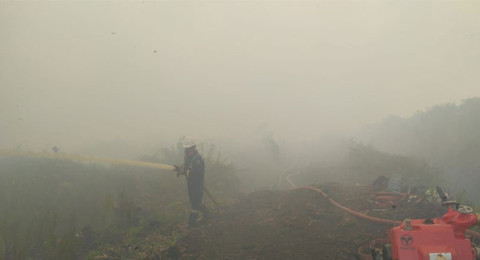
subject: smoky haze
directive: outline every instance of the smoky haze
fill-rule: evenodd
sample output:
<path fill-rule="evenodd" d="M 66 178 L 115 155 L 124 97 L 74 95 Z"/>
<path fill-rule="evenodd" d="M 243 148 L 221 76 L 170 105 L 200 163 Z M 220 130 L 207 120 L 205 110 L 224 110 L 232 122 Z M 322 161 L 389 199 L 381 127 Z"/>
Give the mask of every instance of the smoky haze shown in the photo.
<path fill-rule="evenodd" d="M 99 144 L 116 140 L 145 147 L 175 141 L 181 134 L 198 138 L 216 137 L 243 140 L 265 129 L 284 139 L 293 140 L 315 139 L 328 134 L 348 136 L 363 125 L 376 122 L 390 115 L 408 116 L 426 107 L 480 95 L 478 84 L 480 77 L 480 4 L 476 2 L 399 1 L 311 1 L 307 2 L 287 1 L 217 1 L 213 2 L 193 1 L 64 1 L 33 2 L 19 1 L 1 1 L 0 6 L 0 148 L 40 149 L 56 145 L 67 151 L 76 151 L 89 144 Z"/>

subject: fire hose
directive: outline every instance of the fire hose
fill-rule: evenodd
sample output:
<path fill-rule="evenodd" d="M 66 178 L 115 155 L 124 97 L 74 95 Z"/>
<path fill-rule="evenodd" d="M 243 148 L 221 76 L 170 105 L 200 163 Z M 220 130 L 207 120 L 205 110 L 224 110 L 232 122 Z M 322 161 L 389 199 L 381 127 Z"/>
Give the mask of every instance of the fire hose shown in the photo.
<path fill-rule="evenodd" d="M 319 193 L 325 198 L 333 205 L 340 209 L 358 217 L 364 219 L 371 221 L 387 224 L 397 225 L 401 223 L 400 221 L 396 221 L 378 218 L 369 216 L 356 211 L 350 209 L 340 204 L 328 196 L 325 192 L 318 188 L 313 186 L 303 186 L 299 187 L 289 178 L 295 175 L 300 174 L 298 172 L 287 176 L 287 178 L 286 178 L 292 187 L 292 189 L 306 189 L 315 191 Z"/>
<path fill-rule="evenodd" d="M 400 221 L 396 221 L 378 218 L 369 216 L 350 209 L 340 204 L 331 198 L 324 192 L 320 189 L 312 186 L 305 186 L 301 187 L 297 187 L 300 189 L 309 189 L 317 192 L 321 194 L 324 198 L 328 199 L 329 202 L 338 208 L 358 217 L 371 221 L 387 224 L 390 224 L 397 225 L 401 223 Z"/>
<path fill-rule="evenodd" d="M 300 174 L 297 172 L 287 176 L 286 180 L 288 181 L 292 189 L 305 189 L 312 190 L 321 194 L 325 198 L 333 205 L 340 209 L 358 217 L 366 220 L 381 223 L 388 224 L 397 225 L 401 224 L 401 221 L 397 221 L 378 218 L 369 216 L 353 210 L 346 207 L 340 204 L 328 196 L 325 192 L 318 188 L 313 186 L 304 186 L 298 187 L 290 178 L 295 175 Z M 480 233 L 472 230 L 467 230 L 466 233 L 476 237 L 480 238 Z M 384 196 L 391 193 L 385 193 Z"/>

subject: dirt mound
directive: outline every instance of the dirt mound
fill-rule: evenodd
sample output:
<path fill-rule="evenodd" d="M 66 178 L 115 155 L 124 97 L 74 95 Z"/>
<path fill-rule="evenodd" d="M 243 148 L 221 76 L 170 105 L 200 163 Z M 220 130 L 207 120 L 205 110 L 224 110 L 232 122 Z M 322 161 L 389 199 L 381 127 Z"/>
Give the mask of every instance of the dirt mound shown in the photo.
<path fill-rule="evenodd" d="M 386 238 L 386 232 L 392 225 L 374 222 L 358 218 L 334 206 L 325 198 L 318 193 L 311 190 L 300 189 L 285 191 L 264 191 L 252 193 L 235 204 L 218 211 L 209 219 L 208 224 L 192 229 L 168 251 L 176 254 L 164 254 L 166 258 L 197 259 L 358 259 L 357 249 L 374 238 Z M 377 208 L 372 200 L 374 191 L 371 186 L 359 186 L 351 187 L 334 183 L 317 186 L 339 203 L 349 208 L 368 215 L 391 220 L 395 219 L 437 217 L 443 214 L 445 210 L 431 203 L 420 200 L 404 200 L 393 207 Z"/>

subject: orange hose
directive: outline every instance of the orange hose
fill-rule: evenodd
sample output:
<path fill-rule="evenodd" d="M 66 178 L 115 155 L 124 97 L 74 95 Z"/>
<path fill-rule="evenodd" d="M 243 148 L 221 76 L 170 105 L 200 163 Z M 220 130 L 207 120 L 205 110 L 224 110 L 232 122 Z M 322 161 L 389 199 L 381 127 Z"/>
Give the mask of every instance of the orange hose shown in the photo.
<path fill-rule="evenodd" d="M 290 179 L 291 176 L 298 174 L 298 173 L 287 176 L 287 180 L 291 185 L 294 189 L 309 189 L 315 191 L 319 193 L 324 197 L 328 199 L 330 203 L 343 210 L 358 217 L 371 221 L 388 224 L 398 225 L 401 224 L 401 221 L 396 221 L 377 218 L 366 215 L 352 210 L 344 206 L 343 206 L 332 199 L 324 192 L 320 189 L 312 186 L 309 186 L 297 187 Z M 480 233 L 472 230 L 468 230 L 465 232 L 473 236 L 480 238 Z M 392 193 L 388 192 L 380 192 L 386 194 L 393 195 Z M 397 195 L 397 193 L 394 194 Z"/>
<path fill-rule="evenodd" d="M 401 221 L 396 221 L 383 219 L 369 216 L 350 209 L 338 203 L 332 199 L 328 197 L 328 195 L 320 189 L 317 188 L 312 186 L 304 186 L 302 187 L 298 187 L 298 189 L 309 189 L 317 192 L 321 194 L 321 195 L 329 200 L 329 202 L 338 208 L 343 210 L 358 217 L 371 221 L 387 224 L 390 224 L 397 225 L 401 224 Z"/>
<path fill-rule="evenodd" d="M 343 206 L 335 201 L 333 199 L 329 198 L 327 194 L 321 190 L 315 187 L 311 186 L 305 186 L 301 187 L 298 188 L 301 188 L 313 190 L 320 193 L 323 196 L 328 199 L 330 203 L 341 209 L 358 217 L 368 220 L 381 223 L 397 225 L 401 224 L 401 221 L 396 221 L 377 218 L 366 215 L 352 210 L 348 208 Z M 480 238 L 480 233 L 472 230 L 468 230 L 465 232 L 473 236 Z"/>
<path fill-rule="evenodd" d="M 320 189 L 312 186 L 308 186 L 298 187 L 290 179 L 291 176 L 296 175 L 299 173 L 296 173 L 289 175 L 286 179 L 294 189 L 309 189 L 315 191 L 319 193 L 324 197 L 328 199 L 329 202 L 338 208 L 343 210 L 358 217 L 371 221 L 387 224 L 390 224 L 397 225 L 401 224 L 401 221 L 395 221 L 372 217 L 355 211 L 348 208 L 338 203 L 332 199 L 324 192 Z"/>

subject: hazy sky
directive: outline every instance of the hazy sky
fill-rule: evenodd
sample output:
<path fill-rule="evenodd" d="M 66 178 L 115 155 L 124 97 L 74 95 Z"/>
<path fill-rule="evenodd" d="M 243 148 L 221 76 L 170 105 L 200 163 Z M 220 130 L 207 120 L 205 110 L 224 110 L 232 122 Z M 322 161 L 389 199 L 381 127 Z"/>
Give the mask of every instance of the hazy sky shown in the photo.
<path fill-rule="evenodd" d="M 54 144 L 65 147 L 116 139 L 143 142 L 164 139 L 176 139 L 180 134 L 199 137 L 214 136 L 239 138 L 253 133 L 262 125 L 284 139 L 317 138 L 324 134 L 348 135 L 365 124 L 376 122 L 392 114 L 407 116 L 436 104 L 460 101 L 480 94 L 480 1 L 173 1 L 0 1 L 0 149 L 21 146 L 34 149 Z"/>

